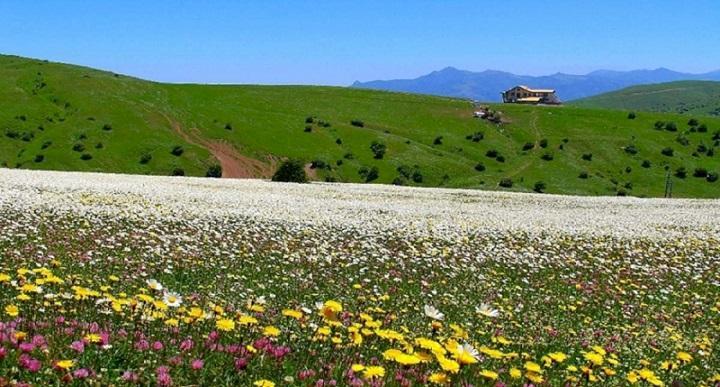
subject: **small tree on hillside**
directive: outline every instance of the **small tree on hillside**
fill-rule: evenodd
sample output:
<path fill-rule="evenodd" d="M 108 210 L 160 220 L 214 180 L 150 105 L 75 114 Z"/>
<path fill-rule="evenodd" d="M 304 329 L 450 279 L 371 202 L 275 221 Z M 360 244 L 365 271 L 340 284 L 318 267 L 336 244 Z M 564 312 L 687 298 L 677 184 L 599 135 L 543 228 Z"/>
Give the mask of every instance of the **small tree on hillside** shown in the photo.
<path fill-rule="evenodd" d="M 387 148 L 386 145 L 377 141 L 373 141 L 370 146 L 371 151 L 373 152 L 375 160 L 376 159 L 381 159 L 383 158 Z"/>
<path fill-rule="evenodd" d="M 207 169 L 206 173 L 206 177 L 220 178 L 222 175 L 222 168 L 221 166 L 217 164 L 213 164 Z"/>
<path fill-rule="evenodd" d="M 272 177 L 272 181 L 285 182 L 303 183 L 307 183 L 308 179 L 303 164 L 300 160 L 292 159 L 291 160 L 287 160 L 282 163 Z"/>

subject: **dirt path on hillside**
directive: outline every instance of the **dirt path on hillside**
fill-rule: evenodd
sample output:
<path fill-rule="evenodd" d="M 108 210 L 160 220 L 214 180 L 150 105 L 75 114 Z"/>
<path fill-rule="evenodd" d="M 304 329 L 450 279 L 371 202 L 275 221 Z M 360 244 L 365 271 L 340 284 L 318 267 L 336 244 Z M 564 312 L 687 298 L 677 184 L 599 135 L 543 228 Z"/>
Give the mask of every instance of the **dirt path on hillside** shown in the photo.
<path fill-rule="evenodd" d="M 538 116 L 537 110 L 533 110 L 533 116 L 531 120 L 531 128 L 535 137 L 535 147 L 531 151 L 538 149 L 540 140 L 540 132 L 537 126 Z M 520 166 L 518 168 L 508 175 L 508 177 L 514 177 L 527 169 L 531 165 L 536 161 L 532 157 L 527 160 Z"/>
<path fill-rule="evenodd" d="M 179 123 L 164 115 L 175 132 L 188 143 L 205 148 L 217 159 L 222 168 L 222 178 L 266 178 L 271 177 L 276 163 L 274 159 L 269 158 L 267 163 L 243 155 L 232 145 L 222 141 L 216 140 L 209 140 L 202 137 L 197 133 L 198 129 L 192 128 L 186 132 Z"/>

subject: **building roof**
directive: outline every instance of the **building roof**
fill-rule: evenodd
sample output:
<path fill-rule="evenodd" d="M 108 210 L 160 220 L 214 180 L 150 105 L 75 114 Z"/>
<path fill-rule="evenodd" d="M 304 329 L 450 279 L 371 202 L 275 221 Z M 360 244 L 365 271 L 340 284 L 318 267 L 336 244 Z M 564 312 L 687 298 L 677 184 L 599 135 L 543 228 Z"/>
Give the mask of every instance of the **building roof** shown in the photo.
<path fill-rule="evenodd" d="M 525 98 L 519 98 L 515 101 L 520 102 L 539 102 L 541 99 L 541 97 L 527 97 Z"/>
<path fill-rule="evenodd" d="M 531 92 L 548 93 L 553 93 L 556 91 L 553 89 L 533 89 L 527 86 L 523 85 L 519 85 L 514 87 L 515 88 L 522 88 Z"/>

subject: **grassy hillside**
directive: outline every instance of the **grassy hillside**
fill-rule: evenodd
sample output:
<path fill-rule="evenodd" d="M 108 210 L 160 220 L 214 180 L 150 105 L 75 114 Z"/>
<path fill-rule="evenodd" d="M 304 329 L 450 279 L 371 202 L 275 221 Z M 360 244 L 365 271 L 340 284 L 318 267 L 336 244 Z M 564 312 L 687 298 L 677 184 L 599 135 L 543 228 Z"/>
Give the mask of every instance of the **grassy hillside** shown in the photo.
<path fill-rule="evenodd" d="M 709 115 L 720 116 L 720 82 L 704 81 L 680 81 L 676 82 L 636 86 L 571 102 L 571 104 L 582 107 L 647 111 L 660 112 L 669 112 L 696 115 Z"/>
<path fill-rule="evenodd" d="M 720 145 L 713 134 L 720 129 L 720 119 L 704 116 L 691 132 L 687 116 L 640 112 L 635 119 L 627 119 L 627 112 L 569 107 L 543 107 L 496 105 L 489 107 L 501 112 L 504 123 L 500 125 L 472 117 L 473 105 L 463 100 L 345 88 L 297 86 L 228 86 L 159 84 L 80 67 L 0 55 L 0 163 L 13 168 L 102 171 L 168 175 L 181 168 L 186 175 L 202 175 L 219 158 L 233 162 L 238 171 L 254 176 L 268 176 L 281 158 L 294 157 L 327 166 L 313 170 L 315 178 L 355 182 L 366 181 L 358 170 L 377 168 L 379 177 L 371 182 L 418 185 L 530 191 L 541 181 L 549 193 L 613 195 L 619 192 L 640 196 L 663 196 L 666 170 L 687 169 L 687 178 L 674 178 L 674 196 L 695 197 L 718 197 L 720 183 L 692 176 L 696 168 L 720 172 L 720 156 L 709 150 Z M 369 145 L 374 141 L 384 144 L 387 149 L 383 159 L 375 159 Z M 679 131 L 655 130 L 656 121 L 675 122 Z M 502 179 L 512 179 L 512 187 L 498 187 Z M 672 147 L 674 156 L 661 155 L 662 148 Z M 178 156 L 170 153 L 178 145 L 185 151 Z M 351 125 L 353 119 L 362 121 L 363 126 Z M 408 177 L 400 178 L 399 167 Z M 476 141 L 467 138 L 477 133 Z"/>

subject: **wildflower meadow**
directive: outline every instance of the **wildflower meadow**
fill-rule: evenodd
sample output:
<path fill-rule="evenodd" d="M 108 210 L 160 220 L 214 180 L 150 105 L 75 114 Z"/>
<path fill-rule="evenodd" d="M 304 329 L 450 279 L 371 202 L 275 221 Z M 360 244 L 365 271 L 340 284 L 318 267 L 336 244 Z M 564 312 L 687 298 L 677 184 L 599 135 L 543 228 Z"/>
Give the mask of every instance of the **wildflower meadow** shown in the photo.
<path fill-rule="evenodd" d="M 288 184 L 259 181 L 27 171 L 0 169 L 0 385 L 91 385 L 404 386 L 432 384 L 470 386 L 651 386 L 719 386 L 720 378 L 720 201 L 582 197 L 344 184 Z"/>

